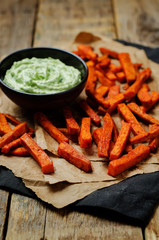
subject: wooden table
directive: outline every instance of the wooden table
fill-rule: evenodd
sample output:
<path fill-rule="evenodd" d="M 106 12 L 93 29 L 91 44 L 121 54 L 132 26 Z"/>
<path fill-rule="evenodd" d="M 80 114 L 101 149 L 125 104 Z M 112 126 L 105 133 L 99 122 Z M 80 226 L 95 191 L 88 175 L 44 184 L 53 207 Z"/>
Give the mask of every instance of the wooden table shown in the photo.
<path fill-rule="evenodd" d="M 81 31 L 86 31 L 91 32 L 97 35 L 101 34 L 108 37 L 122 39 L 151 46 L 159 46 L 159 19 L 158 15 L 159 9 L 159 0 L 97 0 L 17 0 L 0 0 L 0 58 L 18 49 L 33 46 L 47 46 L 58 47 L 58 45 L 67 41 L 72 41 L 77 33 Z M 42 240 L 65 239 L 92 239 L 104 239 L 139 240 L 143 239 L 148 240 L 155 239 L 159 239 L 159 228 L 157 223 L 159 218 L 159 208 L 156 209 L 154 215 L 145 229 L 113 221 L 107 220 L 107 215 L 104 220 L 88 214 L 80 213 L 66 209 L 58 210 L 39 201 L 16 194 L 11 194 L 5 190 L 0 190 L 0 239 L 13 240 L 37 239 Z"/>

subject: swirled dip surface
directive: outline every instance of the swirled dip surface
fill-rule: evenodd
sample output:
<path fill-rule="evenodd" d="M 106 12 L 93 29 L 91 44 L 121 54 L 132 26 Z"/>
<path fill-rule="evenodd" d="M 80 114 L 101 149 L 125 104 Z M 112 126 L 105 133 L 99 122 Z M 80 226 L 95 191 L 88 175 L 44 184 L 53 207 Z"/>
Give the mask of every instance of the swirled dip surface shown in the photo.
<path fill-rule="evenodd" d="M 39 94 L 48 94 L 60 92 L 67 90 L 75 86 L 81 82 L 81 75 L 79 70 L 71 66 L 66 65 L 58 59 L 54 59 L 50 57 L 48 58 L 36 58 L 34 57 L 30 59 L 28 58 L 15 62 L 10 69 L 6 72 L 4 80 L 3 80 L 5 84 L 16 90 L 28 93 Z"/>

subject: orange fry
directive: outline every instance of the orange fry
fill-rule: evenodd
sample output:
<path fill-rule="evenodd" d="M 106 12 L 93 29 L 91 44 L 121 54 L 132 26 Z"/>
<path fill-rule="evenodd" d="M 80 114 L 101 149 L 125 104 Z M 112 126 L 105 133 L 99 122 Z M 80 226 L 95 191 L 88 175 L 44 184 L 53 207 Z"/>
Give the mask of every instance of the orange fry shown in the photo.
<path fill-rule="evenodd" d="M 124 94 L 122 93 L 120 93 L 115 96 L 109 99 L 108 100 L 110 106 L 109 107 L 107 110 L 108 113 L 110 114 L 117 108 L 118 104 L 123 102 L 125 99 Z"/>
<path fill-rule="evenodd" d="M 108 157 L 109 153 L 110 143 L 112 135 L 113 129 L 114 126 L 113 121 L 111 117 L 107 112 L 106 115 L 104 117 L 103 131 L 102 132 L 101 137 L 98 144 L 98 156 L 101 157 Z"/>
<path fill-rule="evenodd" d="M 127 105 L 130 110 L 141 119 L 144 121 L 146 121 L 146 122 L 159 125 L 159 120 L 158 120 L 155 118 L 146 113 L 144 113 L 141 109 L 136 103 L 132 102 L 133 103 L 130 103 Z"/>
<path fill-rule="evenodd" d="M 118 72 L 116 73 L 117 79 L 120 83 L 124 83 L 126 80 L 125 73 L 121 71 L 122 72 Z"/>
<path fill-rule="evenodd" d="M 143 106 L 139 107 L 143 110 L 142 111 L 146 112 L 153 108 L 156 103 L 158 102 L 159 98 L 159 93 L 155 91 L 152 91 L 150 95 L 151 97 L 151 103 L 147 106 Z"/>
<path fill-rule="evenodd" d="M 119 66 L 114 65 L 116 64 L 111 63 L 109 64 L 109 68 L 113 73 L 117 73 L 122 71 L 122 66 L 121 65 Z"/>
<path fill-rule="evenodd" d="M 159 136 L 153 139 L 150 139 L 149 145 L 151 152 L 154 152 L 152 153 L 156 152 L 159 146 Z M 150 126 L 149 124 L 149 130 L 152 130 L 156 128 L 157 127 L 159 127 L 155 124 L 151 124 Z"/>
<path fill-rule="evenodd" d="M 94 130 L 92 135 L 93 139 L 95 142 L 98 147 L 98 145 L 99 141 L 101 137 L 103 129 L 102 128 L 98 128 Z"/>
<path fill-rule="evenodd" d="M 99 81 L 102 85 L 110 87 L 115 85 L 114 81 L 112 81 L 105 76 L 104 75 L 101 71 L 97 70 L 96 69 L 96 74 Z"/>
<path fill-rule="evenodd" d="M 92 144 L 92 138 L 90 130 L 91 124 L 91 118 L 89 117 L 86 117 L 82 118 L 82 121 L 80 130 L 79 139 L 79 143 L 81 148 L 91 148 Z"/>
<path fill-rule="evenodd" d="M 130 85 L 131 84 L 136 80 L 136 72 L 134 67 L 131 61 L 129 53 L 119 53 L 118 55 L 120 63 L 122 67 L 125 74 L 126 79 L 128 84 Z"/>
<path fill-rule="evenodd" d="M 64 116 L 65 118 L 68 131 L 68 133 L 72 135 L 80 133 L 79 132 L 79 126 L 75 119 L 74 118 L 72 114 L 71 110 L 69 106 L 65 106 L 63 109 Z"/>
<path fill-rule="evenodd" d="M 125 98 L 129 100 L 136 96 L 136 95 L 141 87 L 142 87 L 143 83 L 150 77 L 151 73 L 151 72 L 150 68 L 148 68 L 144 69 L 142 72 L 141 71 L 138 75 L 136 80 L 124 93 Z"/>
<path fill-rule="evenodd" d="M 91 119 L 94 124 L 98 126 L 101 124 L 101 120 L 100 118 L 94 110 L 87 104 L 86 100 L 81 100 L 79 101 L 79 105 L 83 110 L 83 111 L 87 112 L 86 113 Z"/>
<path fill-rule="evenodd" d="M 130 110 L 125 104 L 126 103 L 122 103 L 118 105 L 118 111 L 122 116 L 126 122 L 131 123 L 132 130 L 135 135 L 141 134 L 146 132 L 145 131 L 141 126 L 139 122 L 138 122 L 136 118 Z"/>
<path fill-rule="evenodd" d="M 35 112 L 35 118 L 40 126 L 41 126 L 55 139 L 60 143 L 61 142 L 69 142 L 69 139 L 53 125 L 47 117 L 46 115 L 41 112 L 37 112 L 36 114 Z"/>
<path fill-rule="evenodd" d="M 92 172 L 91 162 L 81 153 L 78 151 L 73 147 L 67 143 L 65 142 L 63 142 L 59 144 L 58 150 L 58 154 L 69 162 L 82 170 L 86 172 Z"/>
<path fill-rule="evenodd" d="M 3 146 L 5 147 L 2 147 L 1 152 L 4 153 L 9 153 L 11 149 L 16 148 L 20 146 L 21 146 L 21 141 L 19 137 L 18 139 L 14 140 L 9 143 Z"/>
<path fill-rule="evenodd" d="M 150 154 L 150 149 L 149 147 L 142 144 L 138 146 L 127 154 L 122 156 L 121 158 L 114 160 L 110 161 L 108 168 L 108 174 L 114 177 L 120 174 L 130 168 L 134 166 L 140 162 L 146 159 Z"/>
<path fill-rule="evenodd" d="M 6 114 L 0 113 L 0 135 L 3 135 L 7 133 L 11 130 L 11 128 L 8 123 L 5 115 Z"/>
<path fill-rule="evenodd" d="M 26 133 L 21 136 L 21 140 L 22 144 L 35 160 L 37 161 L 41 168 L 43 173 L 53 173 L 54 171 L 53 163 L 49 156 L 45 153 L 45 151 L 35 142 L 31 136 Z"/>
<path fill-rule="evenodd" d="M 118 80 L 117 79 L 116 75 L 110 70 L 108 72 L 107 70 L 106 76 L 109 80 L 114 81 Z"/>
<path fill-rule="evenodd" d="M 149 91 L 149 88 L 147 84 L 145 84 L 147 83 L 143 84 L 141 88 L 139 90 L 137 94 L 138 99 L 139 99 L 143 106 L 148 107 L 149 107 L 149 106 L 152 102 L 152 98 L 148 91 Z"/>
<path fill-rule="evenodd" d="M 110 87 L 108 92 L 107 99 L 107 100 L 119 94 L 120 90 L 120 85 L 115 85 L 111 87 Z"/>
<path fill-rule="evenodd" d="M 97 59 L 98 55 L 97 54 L 93 52 L 93 48 L 91 46 L 87 46 L 83 44 L 79 44 L 77 48 L 78 48 L 80 54 L 88 59 L 90 59 L 94 61 Z"/>
<path fill-rule="evenodd" d="M 107 93 L 109 90 L 110 89 L 106 86 L 100 85 L 100 86 L 96 88 L 95 94 L 97 94 L 101 96 L 102 97 L 104 97 Z"/>
<path fill-rule="evenodd" d="M 109 54 L 107 55 L 115 59 L 118 59 L 118 55 L 120 55 L 115 51 L 113 51 L 109 49 L 102 47 L 99 48 L 101 53 L 104 54 Z"/>
<path fill-rule="evenodd" d="M 88 97 L 92 97 L 92 96 L 94 93 L 96 85 L 97 79 L 97 75 L 96 75 L 94 67 L 88 67 L 89 72 L 88 75 L 88 76 L 85 87 L 85 91 Z"/>
<path fill-rule="evenodd" d="M 23 147 L 19 147 L 17 148 L 12 150 L 8 152 L 9 155 L 22 156 L 28 156 L 31 154 Z"/>
<path fill-rule="evenodd" d="M 129 123 L 123 122 L 122 125 L 122 127 L 119 133 L 119 135 L 117 139 L 113 149 L 112 150 L 110 154 L 109 160 L 111 160 L 119 158 L 124 150 L 124 149 L 126 145 L 130 134 L 131 128 L 131 124 Z"/>
<path fill-rule="evenodd" d="M 4 135 L 0 138 L 0 148 L 4 147 L 7 144 L 18 138 L 27 131 L 27 126 L 25 121 L 24 123 L 22 123 L 13 128 L 13 129 Z"/>

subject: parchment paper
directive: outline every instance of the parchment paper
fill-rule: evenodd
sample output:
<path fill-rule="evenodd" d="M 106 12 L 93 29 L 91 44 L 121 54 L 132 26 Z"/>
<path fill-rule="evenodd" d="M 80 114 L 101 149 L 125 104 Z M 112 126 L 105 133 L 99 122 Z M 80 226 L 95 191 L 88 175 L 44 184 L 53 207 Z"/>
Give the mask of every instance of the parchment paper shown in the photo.
<path fill-rule="evenodd" d="M 32 157 L 20 157 L 0 155 L 0 165 L 5 166 L 11 170 L 12 170 L 16 177 L 21 177 L 26 186 L 34 191 L 38 197 L 58 208 L 63 207 L 71 203 L 84 197 L 90 193 L 98 189 L 109 186 L 123 180 L 124 179 L 134 175 L 158 171 L 159 167 L 158 163 L 159 153 L 151 154 L 150 158 L 127 171 L 115 178 L 112 177 L 107 174 L 107 169 L 108 163 L 106 159 L 99 158 L 97 152 L 97 146 L 93 143 L 92 148 L 88 150 L 81 149 L 77 143 L 70 141 L 71 146 L 72 145 L 80 151 L 83 152 L 86 157 L 91 160 L 93 171 L 92 173 L 85 173 L 58 156 L 57 153 L 58 143 L 36 123 L 33 120 L 33 113 L 32 113 L 17 106 L 13 103 L 0 91 L 0 111 L 4 113 L 10 113 L 22 121 L 27 121 L 30 126 L 34 126 L 36 135 L 35 139 L 40 146 L 45 150 L 46 150 L 50 157 L 53 161 L 55 169 L 55 173 L 51 174 L 42 174 L 40 167 Z M 148 60 L 143 50 L 139 50 L 133 47 L 128 47 L 110 39 L 95 36 L 89 33 L 80 33 L 75 39 L 75 41 L 71 44 L 60 47 L 69 50 L 75 50 L 78 44 L 81 42 L 90 44 L 94 47 L 95 51 L 99 53 L 99 47 L 106 47 L 119 52 L 130 52 L 132 61 L 142 63 L 144 68 L 149 66 L 152 71 L 152 80 L 149 84 L 151 90 L 158 90 L 159 72 L 158 64 Z M 56 117 L 53 113 L 49 112 L 48 115 L 54 123 L 58 122 L 58 127 L 64 127 L 64 121 L 61 115 L 56 114 Z M 150 114 L 159 119 L 159 107 L 157 106 Z M 121 118 L 117 115 L 112 115 L 112 116 L 120 130 L 120 122 Z M 80 121 L 80 111 L 77 110 L 76 115 L 78 121 Z M 84 97 L 83 93 L 81 97 Z"/>

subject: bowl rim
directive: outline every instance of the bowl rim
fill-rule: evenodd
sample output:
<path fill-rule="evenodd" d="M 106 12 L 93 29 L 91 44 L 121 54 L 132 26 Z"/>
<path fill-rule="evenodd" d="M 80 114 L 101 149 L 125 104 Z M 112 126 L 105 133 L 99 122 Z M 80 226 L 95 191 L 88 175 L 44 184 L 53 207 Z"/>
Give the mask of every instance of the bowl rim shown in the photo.
<path fill-rule="evenodd" d="M 31 48 L 27 48 L 21 49 L 11 53 L 4 58 L 0 61 L 0 66 L 11 57 L 14 55 L 16 55 L 18 53 L 30 51 L 34 50 L 32 49 L 39 50 L 56 50 L 62 52 L 64 52 L 70 55 L 71 55 L 79 60 L 84 66 L 85 70 L 85 75 L 83 80 L 82 78 L 80 83 L 79 83 L 75 86 L 67 90 L 61 91 L 56 93 L 42 94 L 29 93 L 21 91 L 16 90 L 12 88 L 3 82 L 3 81 L 0 76 L 0 83 L 5 87 L 16 93 L 23 94 L 27 96 L 42 97 L 46 96 L 50 96 L 54 95 L 55 96 L 66 93 L 66 94 L 75 90 L 81 85 L 85 82 L 86 82 L 88 75 L 88 68 L 86 64 L 83 59 L 82 59 L 77 55 L 67 50 L 61 49 L 62 48 L 46 47 L 29 47 Z"/>

